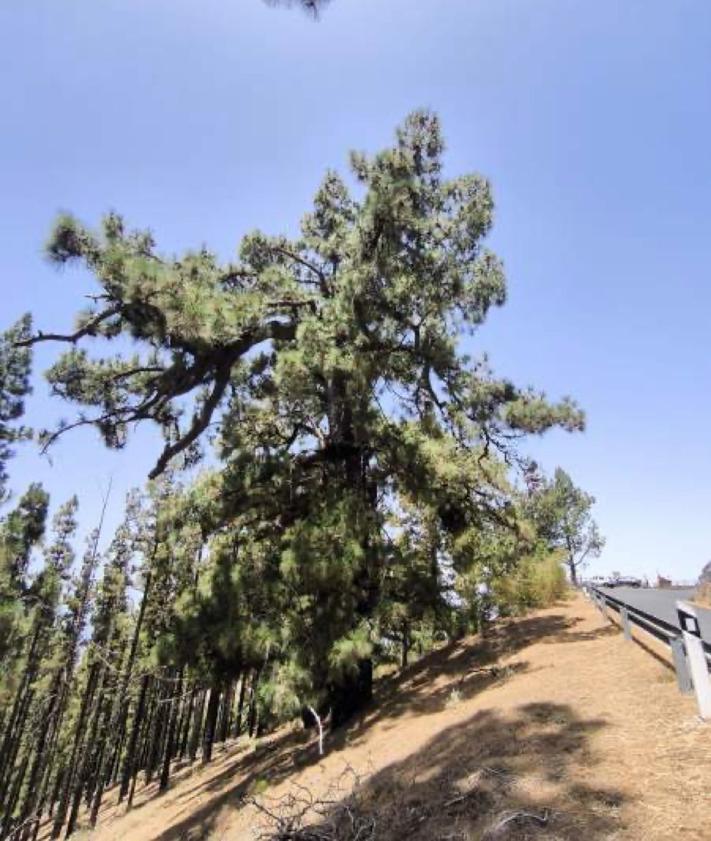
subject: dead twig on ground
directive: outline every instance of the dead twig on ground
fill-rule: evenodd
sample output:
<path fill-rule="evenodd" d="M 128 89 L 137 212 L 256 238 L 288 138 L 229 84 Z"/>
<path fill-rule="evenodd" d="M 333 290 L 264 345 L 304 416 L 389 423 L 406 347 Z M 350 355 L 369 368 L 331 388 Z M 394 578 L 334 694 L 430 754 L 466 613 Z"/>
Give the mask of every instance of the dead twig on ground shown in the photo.
<path fill-rule="evenodd" d="M 539 814 L 534 812 L 519 810 L 504 814 L 484 835 L 484 841 L 494 841 L 494 839 L 501 837 L 511 824 L 524 825 L 528 823 L 532 823 L 542 826 L 546 826 L 550 818 L 550 814 L 549 810 L 545 809 Z"/>

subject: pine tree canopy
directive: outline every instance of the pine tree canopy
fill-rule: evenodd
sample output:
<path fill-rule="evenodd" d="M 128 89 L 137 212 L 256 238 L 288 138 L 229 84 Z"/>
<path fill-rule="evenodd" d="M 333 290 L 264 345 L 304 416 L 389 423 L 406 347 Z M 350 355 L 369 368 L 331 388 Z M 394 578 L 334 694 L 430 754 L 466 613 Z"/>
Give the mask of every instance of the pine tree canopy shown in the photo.
<path fill-rule="evenodd" d="M 504 447 L 522 432 L 540 432 L 556 424 L 573 430 L 582 427 L 582 414 L 569 399 L 554 405 L 533 391 L 493 377 L 484 359 L 472 362 L 458 351 L 458 335 L 476 330 L 491 309 L 505 301 L 505 282 L 501 263 L 482 243 L 492 224 L 493 203 L 488 182 L 476 174 L 447 179 L 442 176 L 443 143 L 438 118 L 427 112 L 414 112 L 397 131 L 396 144 L 372 157 L 353 152 L 354 195 L 338 174 L 328 171 L 296 240 L 255 231 L 243 238 L 237 262 L 223 265 L 207 249 L 173 258 L 158 255 L 150 232 L 129 232 L 117 214 L 107 215 L 99 232 L 90 231 L 69 215 L 58 218 L 46 250 L 54 263 L 81 262 L 94 274 L 100 288 L 92 308 L 79 314 L 74 333 L 36 335 L 18 344 L 55 340 L 72 344 L 47 374 L 54 393 L 83 407 L 75 424 L 95 424 L 110 447 L 123 447 L 131 424 L 149 419 L 160 425 L 168 441 L 151 474 L 157 477 L 177 455 L 188 453 L 222 412 L 220 447 L 224 457 L 235 458 L 244 448 L 288 460 L 300 471 L 358 455 L 363 463 L 376 454 L 388 457 L 388 472 L 398 472 L 405 451 L 416 450 L 427 460 L 417 436 L 450 433 L 460 444 Z M 93 338 L 110 340 L 130 336 L 140 349 L 135 355 L 90 356 L 84 341 Z M 45 434 L 49 445 L 66 426 Z"/>

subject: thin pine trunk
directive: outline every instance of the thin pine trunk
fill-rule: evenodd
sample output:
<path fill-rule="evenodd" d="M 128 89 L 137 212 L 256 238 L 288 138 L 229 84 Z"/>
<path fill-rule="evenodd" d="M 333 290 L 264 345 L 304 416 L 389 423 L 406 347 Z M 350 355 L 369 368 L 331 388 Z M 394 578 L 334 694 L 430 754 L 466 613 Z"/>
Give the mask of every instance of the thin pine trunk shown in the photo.
<path fill-rule="evenodd" d="M 148 710 L 141 734 L 140 741 L 140 751 L 137 767 L 145 772 L 147 768 L 150 750 L 151 750 L 156 718 L 159 707 L 158 703 L 160 690 L 160 685 L 156 683 L 153 686 L 149 697 Z"/>
<path fill-rule="evenodd" d="M 190 692 L 189 704 L 187 704 L 183 720 L 181 724 L 181 734 L 179 743 L 178 756 L 183 759 L 187 752 L 190 729 L 194 712 L 195 695 L 197 690 L 194 683 Z"/>
<path fill-rule="evenodd" d="M 66 764 L 63 763 L 59 768 L 56 774 L 52 791 L 49 801 L 49 816 L 53 815 L 55 805 L 59 797 L 59 794 L 61 790 L 64 777 L 66 773 Z"/>
<path fill-rule="evenodd" d="M 402 649 L 401 668 L 404 669 L 407 667 L 410 647 L 410 643 L 409 626 L 404 623 L 402 633 Z"/>
<path fill-rule="evenodd" d="M 143 677 L 138 701 L 135 714 L 134 715 L 128 749 L 125 757 L 123 766 L 121 786 L 119 794 L 119 803 L 125 797 L 129 789 L 130 781 L 136 767 L 138 739 L 144 715 L 146 697 L 150 680 L 150 676 L 146 673 Z"/>
<path fill-rule="evenodd" d="M 65 838 L 69 837 L 75 830 L 82 797 L 87 788 L 95 758 L 94 747 L 97 743 L 97 734 L 100 722 L 105 706 L 105 673 L 102 669 L 97 696 L 90 718 L 90 724 L 86 743 L 87 747 L 80 759 L 74 785 L 69 817 L 65 834 Z"/>
<path fill-rule="evenodd" d="M 133 768 L 131 774 L 131 779 L 128 793 L 127 810 L 131 810 L 133 802 L 139 769 L 145 766 L 147 756 L 148 740 L 148 735 L 151 731 L 151 728 L 154 715 L 155 702 L 157 695 L 157 689 L 153 687 L 148 699 L 148 713 L 145 718 L 139 739 L 140 746 L 140 750 L 134 754 Z"/>
<path fill-rule="evenodd" d="M 121 765 L 121 755 L 122 757 L 125 741 L 125 728 L 118 735 L 113 754 L 112 760 L 107 778 L 105 782 L 107 786 L 111 785 L 112 786 L 117 784 Z"/>
<path fill-rule="evenodd" d="M 159 785 L 159 791 L 163 791 L 167 788 L 170 772 L 170 765 L 174 749 L 176 728 L 181 699 L 183 675 L 183 669 L 181 668 L 178 676 L 177 687 L 177 696 L 171 705 L 172 706 L 165 744 L 163 763 Z"/>
<path fill-rule="evenodd" d="M 161 749 L 164 739 L 167 720 L 165 697 L 167 693 L 164 685 L 162 685 L 159 692 L 155 721 L 155 725 L 153 729 L 152 740 L 147 762 L 146 773 L 146 782 L 149 783 L 152 779 L 154 774 L 157 769 L 162 753 Z"/>
<path fill-rule="evenodd" d="M 137 656 L 140 637 L 146 607 L 151 589 L 152 575 L 149 571 L 146 576 L 144 589 L 134 630 L 127 662 L 122 678 L 120 692 L 121 714 L 118 726 L 119 734 L 119 741 L 123 743 L 125 739 L 128 716 L 130 705 L 128 698 L 128 688 Z M 127 771 L 127 756 L 123 767 L 121 788 L 119 796 L 120 803 L 127 791 L 130 775 Z M 130 740 L 133 742 L 133 732 Z"/>
<path fill-rule="evenodd" d="M 201 691 L 199 701 L 196 707 L 192 736 L 190 741 L 189 758 L 191 763 L 195 761 L 200 740 L 206 693 L 205 691 Z"/>
<path fill-rule="evenodd" d="M 0 831 L 0 838 L 5 839 L 12 831 L 16 822 L 13 818 L 13 814 L 18 801 L 22 785 L 27 769 L 29 758 L 29 751 L 25 756 L 19 767 L 9 792 L 9 796 L 6 803 L 5 812 L 5 818 Z"/>
<path fill-rule="evenodd" d="M 210 696 L 207 710 L 203 740 L 203 745 L 202 760 L 203 764 L 209 763 L 212 758 L 212 752 L 215 734 L 216 722 L 221 693 L 219 685 L 214 681 L 210 691 Z"/>
<path fill-rule="evenodd" d="M 250 688 L 250 695 L 248 717 L 248 734 L 251 739 L 256 734 L 258 721 L 257 700 L 257 691 L 261 670 L 259 667 L 254 671 Z"/>
<path fill-rule="evenodd" d="M 36 676 L 35 669 L 33 664 L 38 640 L 38 630 L 36 630 L 33 637 L 23 678 L 16 692 L 9 718 L 0 749 L 0 812 L 2 812 L 10 793 L 10 783 L 15 762 L 24 727 L 25 719 L 34 695 L 32 684 Z"/>
<path fill-rule="evenodd" d="M 119 750 L 122 737 L 119 727 L 119 720 L 121 716 L 123 707 L 123 694 L 125 687 L 122 679 L 113 681 L 113 686 L 109 686 L 109 690 L 100 739 L 101 746 L 98 752 L 92 788 L 87 794 L 94 794 L 91 803 L 90 822 L 91 828 L 95 826 L 104 792 L 109 782 L 113 766 L 115 762 L 115 752 Z M 121 646 L 118 665 L 119 674 L 122 674 L 121 669 L 125 647 Z"/>
<path fill-rule="evenodd" d="M 222 713 L 222 717 L 219 730 L 219 741 L 224 743 L 228 737 L 234 694 L 234 686 L 232 682 L 230 682 L 224 695 L 224 699 Z"/>
<path fill-rule="evenodd" d="M 44 792 L 51 772 L 52 764 L 52 754 L 63 716 L 63 712 L 65 697 L 65 683 L 62 670 L 56 676 L 50 691 L 50 701 L 46 716 L 46 723 L 40 730 L 34 760 L 31 768 L 20 818 L 20 823 L 26 823 L 33 811 L 35 821 L 39 821 L 43 807 Z M 23 833 L 23 838 L 29 837 L 30 829 Z"/>
<path fill-rule="evenodd" d="M 82 758 L 80 748 L 83 743 L 87 720 L 100 674 L 99 664 L 93 664 L 90 671 L 84 693 L 76 726 L 70 759 L 66 767 L 66 772 L 52 829 L 51 838 L 55 839 L 59 838 L 66 817 L 75 777 Z"/>
<path fill-rule="evenodd" d="M 234 735 L 237 737 L 241 735 L 242 727 L 242 722 L 244 702 L 245 698 L 248 673 L 247 671 L 243 671 L 241 676 L 239 698 L 238 702 L 236 722 Z"/>
<path fill-rule="evenodd" d="M 19 791 L 14 794 L 15 802 L 11 803 L 14 790 L 11 785 L 13 772 L 22 743 L 27 717 L 34 695 L 34 689 L 30 688 L 26 691 L 16 723 L 16 732 L 10 743 L 6 763 L 4 784 L 0 796 L 0 812 L 5 811 L 9 814 L 14 810 Z M 27 768 L 28 755 L 22 768 L 23 778 Z"/>

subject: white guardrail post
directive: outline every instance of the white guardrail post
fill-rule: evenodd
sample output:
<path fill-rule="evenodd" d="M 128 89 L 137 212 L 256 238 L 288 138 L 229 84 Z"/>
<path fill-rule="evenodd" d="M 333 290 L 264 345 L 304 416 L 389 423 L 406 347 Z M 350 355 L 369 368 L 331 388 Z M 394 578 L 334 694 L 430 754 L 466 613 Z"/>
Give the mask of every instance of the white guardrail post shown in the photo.
<path fill-rule="evenodd" d="M 677 601 L 677 609 L 679 621 L 683 636 L 692 680 L 701 718 L 705 720 L 711 720 L 711 684 L 696 608 L 690 603 L 683 601 Z"/>
<path fill-rule="evenodd" d="M 628 611 L 626 607 L 622 606 L 620 609 L 620 615 L 623 629 L 624 637 L 627 641 L 632 641 L 632 634 Z"/>
<path fill-rule="evenodd" d="M 670 644 L 676 675 L 678 687 L 682 694 L 691 694 L 693 691 L 693 685 L 689 671 L 685 651 L 684 642 L 682 636 L 678 636 L 670 639 Z"/>

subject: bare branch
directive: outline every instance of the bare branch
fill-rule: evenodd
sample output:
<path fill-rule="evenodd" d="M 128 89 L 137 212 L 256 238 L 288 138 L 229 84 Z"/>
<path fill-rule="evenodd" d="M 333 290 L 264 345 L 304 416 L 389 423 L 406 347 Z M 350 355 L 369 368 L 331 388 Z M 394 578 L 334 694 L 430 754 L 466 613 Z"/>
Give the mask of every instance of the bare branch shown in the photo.
<path fill-rule="evenodd" d="M 86 335 L 95 335 L 97 327 L 106 320 L 116 315 L 120 314 L 121 310 L 118 305 L 98 314 L 81 327 L 71 334 L 66 334 L 44 333 L 40 331 L 36 334 L 26 339 L 19 340 L 14 343 L 16 347 L 27 347 L 45 341 L 67 342 L 74 344 Z"/>
<path fill-rule="evenodd" d="M 213 413 L 224 394 L 230 379 L 231 366 L 227 366 L 218 376 L 211 392 L 205 401 L 199 413 L 194 416 L 190 429 L 173 444 L 165 447 L 155 466 L 149 474 L 149 478 L 154 479 L 164 471 L 171 459 L 189 447 L 209 425 Z"/>

